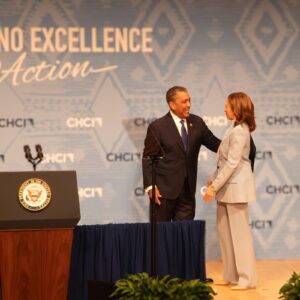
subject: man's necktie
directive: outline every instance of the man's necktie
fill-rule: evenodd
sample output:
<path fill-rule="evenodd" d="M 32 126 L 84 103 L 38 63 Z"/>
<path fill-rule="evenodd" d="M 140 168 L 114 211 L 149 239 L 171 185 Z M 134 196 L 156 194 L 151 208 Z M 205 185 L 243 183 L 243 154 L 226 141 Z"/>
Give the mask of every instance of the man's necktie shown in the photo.
<path fill-rule="evenodd" d="M 185 150 L 187 150 L 188 142 L 188 134 L 184 125 L 184 120 L 181 120 L 180 123 L 182 124 L 181 129 L 181 136 L 182 140 Z"/>

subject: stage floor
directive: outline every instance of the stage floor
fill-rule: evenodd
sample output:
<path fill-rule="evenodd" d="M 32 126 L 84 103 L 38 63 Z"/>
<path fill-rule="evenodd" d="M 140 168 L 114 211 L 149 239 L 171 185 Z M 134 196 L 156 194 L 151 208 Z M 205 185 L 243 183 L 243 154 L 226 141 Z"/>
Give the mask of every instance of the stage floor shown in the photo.
<path fill-rule="evenodd" d="M 220 300 L 273 300 L 279 298 L 279 290 L 284 283 L 288 280 L 291 275 L 293 271 L 300 272 L 300 260 L 259 260 L 257 263 L 257 268 L 259 279 L 259 283 L 257 288 L 249 290 L 241 291 L 232 291 L 229 287 L 225 286 L 220 286 L 214 285 L 212 286 L 215 291 L 218 295 L 213 299 Z M 221 261 L 209 261 L 206 263 L 207 269 L 207 276 L 214 279 L 215 282 L 222 278 L 222 265 Z"/>

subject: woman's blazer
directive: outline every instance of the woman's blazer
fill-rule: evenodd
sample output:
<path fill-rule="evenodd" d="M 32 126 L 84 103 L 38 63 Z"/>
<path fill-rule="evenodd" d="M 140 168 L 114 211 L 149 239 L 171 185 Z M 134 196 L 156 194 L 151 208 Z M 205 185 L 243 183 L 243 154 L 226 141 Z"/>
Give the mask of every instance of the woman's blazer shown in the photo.
<path fill-rule="evenodd" d="M 215 173 L 215 178 L 212 183 L 216 192 L 216 199 L 219 201 L 229 203 L 242 203 L 254 201 L 256 200 L 255 191 L 254 176 L 251 167 L 251 162 L 249 158 L 250 148 L 250 134 L 248 125 L 244 123 L 228 129 L 218 149 L 218 156 L 217 169 Z"/>

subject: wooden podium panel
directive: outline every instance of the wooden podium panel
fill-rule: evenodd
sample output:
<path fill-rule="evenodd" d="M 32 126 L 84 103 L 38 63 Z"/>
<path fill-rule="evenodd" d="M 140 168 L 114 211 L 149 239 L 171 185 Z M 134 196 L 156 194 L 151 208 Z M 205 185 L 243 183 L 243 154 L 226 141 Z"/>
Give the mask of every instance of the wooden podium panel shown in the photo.
<path fill-rule="evenodd" d="M 73 229 L 58 229 L 56 230 L 44 230 L 0 232 L 0 267 L 2 295 L 2 300 L 66 300 L 67 297 L 71 249 L 73 234 Z"/>

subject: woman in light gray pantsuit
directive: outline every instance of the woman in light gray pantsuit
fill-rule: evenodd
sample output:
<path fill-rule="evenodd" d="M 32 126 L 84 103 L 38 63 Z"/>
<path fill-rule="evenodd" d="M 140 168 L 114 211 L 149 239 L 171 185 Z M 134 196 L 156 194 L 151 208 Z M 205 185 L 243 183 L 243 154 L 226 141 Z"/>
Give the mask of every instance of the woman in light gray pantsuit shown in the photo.
<path fill-rule="evenodd" d="M 241 92 L 230 94 L 225 102 L 225 112 L 228 119 L 233 121 L 233 125 L 227 130 L 218 150 L 218 156 L 217 169 L 212 180 L 208 185 L 204 200 L 208 202 L 215 198 L 217 199 L 217 225 L 224 268 L 224 272 L 223 276 L 224 280 L 223 284 L 235 284 L 231 289 L 237 290 L 257 287 L 257 277 L 255 265 L 255 257 L 251 232 L 249 225 L 248 206 L 248 202 L 256 201 L 255 191 L 254 178 L 249 157 L 250 149 L 250 134 L 256 127 L 254 116 L 254 106 L 249 96 Z"/>

